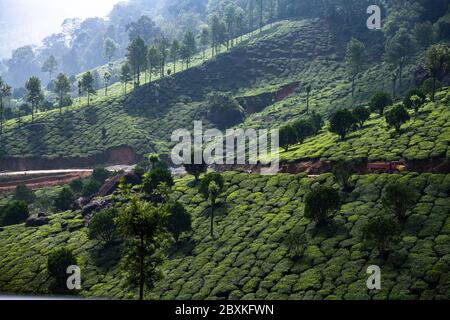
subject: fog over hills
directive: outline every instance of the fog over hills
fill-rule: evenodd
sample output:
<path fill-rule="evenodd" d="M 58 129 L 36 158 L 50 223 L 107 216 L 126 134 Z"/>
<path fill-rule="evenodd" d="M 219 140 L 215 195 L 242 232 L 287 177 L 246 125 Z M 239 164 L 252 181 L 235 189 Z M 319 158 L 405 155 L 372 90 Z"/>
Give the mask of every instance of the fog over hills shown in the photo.
<path fill-rule="evenodd" d="M 83 0 L 74 1 L 66 0 L 0 0 L 0 27 L 3 31 L 0 35 L 0 59 L 9 58 L 11 54 L 11 50 L 24 45 L 33 44 L 39 44 L 43 38 L 53 33 L 60 31 L 60 27 L 65 18 L 84 18 L 96 16 L 106 16 L 117 2 L 121 0 L 95 0 L 97 1 Z"/>

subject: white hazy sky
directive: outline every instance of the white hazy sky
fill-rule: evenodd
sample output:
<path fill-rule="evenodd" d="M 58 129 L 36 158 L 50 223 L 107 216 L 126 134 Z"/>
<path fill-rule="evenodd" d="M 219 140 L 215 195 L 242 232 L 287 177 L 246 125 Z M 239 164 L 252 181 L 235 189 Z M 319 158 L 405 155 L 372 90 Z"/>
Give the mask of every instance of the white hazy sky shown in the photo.
<path fill-rule="evenodd" d="M 0 58 L 9 57 L 12 49 L 28 44 L 38 44 L 45 37 L 60 30 L 60 26 L 64 19 L 69 18 L 83 18 L 107 15 L 116 3 L 121 2 L 121 0 L 19 0 L 0 0 L 0 28 L 3 34 L 0 38 Z"/>

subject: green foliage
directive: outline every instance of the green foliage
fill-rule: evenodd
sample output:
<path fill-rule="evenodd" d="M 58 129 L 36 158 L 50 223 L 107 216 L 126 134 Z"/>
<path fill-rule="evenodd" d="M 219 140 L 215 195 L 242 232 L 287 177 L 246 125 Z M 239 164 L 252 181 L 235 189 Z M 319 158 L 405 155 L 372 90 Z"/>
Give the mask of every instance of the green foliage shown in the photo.
<path fill-rule="evenodd" d="M 387 256 L 392 245 L 399 241 L 400 228 L 397 221 L 390 217 L 385 215 L 381 215 L 371 219 L 363 226 L 362 231 L 362 236 L 368 245 L 377 247 L 380 255 L 380 258 L 386 260 Z"/>
<path fill-rule="evenodd" d="M 319 186 L 314 189 L 309 193 L 305 197 L 305 217 L 309 218 L 314 220 L 320 225 L 326 224 L 332 217 L 335 212 L 339 210 L 341 203 L 340 197 L 338 191 L 332 188 L 323 186 Z"/>
<path fill-rule="evenodd" d="M 413 89 L 411 89 L 405 96 L 403 100 L 403 105 L 407 108 L 412 108 L 415 110 L 416 114 L 426 101 L 426 97 L 425 93 L 421 90 L 417 88 Z"/>
<path fill-rule="evenodd" d="M 93 172 L 92 177 L 92 179 L 100 183 L 101 184 L 103 184 L 110 176 L 111 175 L 109 171 L 102 167 L 96 167 Z"/>
<path fill-rule="evenodd" d="M 1 208 L 0 213 L 0 225 L 5 226 L 13 225 L 18 224 L 25 222 L 29 215 L 29 212 L 27 203 L 23 201 L 12 201 L 7 204 Z"/>
<path fill-rule="evenodd" d="M 73 180 L 69 185 L 71 189 L 74 193 L 78 193 L 82 192 L 83 188 L 83 181 L 80 179 L 75 179 L 77 180 Z"/>
<path fill-rule="evenodd" d="M 147 194 L 153 194 L 161 184 L 165 184 L 169 188 L 173 186 L 174 184 L 173 178 L 170 171 L 166 168 L 154 167 L 149 173 L 145 173 L 144 176 L 142 185 L 143 191 Z"/>
<path fill-rule="evenodd" d="M 362 128 L 367 120 L 369 120 L 370 116 L 370 111 L 368 108 L 361 106 L 357 107 L 352 111 L 352 114 L 354 118 L 357 122 L 360 128 Z"/>
<path fill-rule="evenodd" d="M 71 190 L 67 187 L 64 187 L 59 193 L 55 199 L 54 202 L 54 206 L 57 210 L 62 211 L 66 211 L 70 210 L 75 199 L 74 195 Z"/>
<path fill-rule="evenodd" d="M 89 235 L 90 239 L 95 239 L 102 242 L 107 245 L 117 238 L 117 229 L 114 221 L 117 217 L 119 213 L 117 209 L 106 209 L 96 213 L 95 213 L 90 222 L 89 227 Z"/>
<path fill-rule="evenodd" d="M 415 205 L 417 200 L 417 194 L 412 187 L 409 186 L 404 183 L 399 182 L 397 183 L 392 183 L 387 185 L 383 193 L 382 201 L 385 208 L 389 210 L 397 216 L 400 221 L 406 221 L 408 211 L 412 209 Z"/>
<path fill-rule="evenodd" d="M 331 132 L 339 135 L 342 141 L 343 140 L 344 140 L 347 135 L 352 129 L 354 125 L 356 120 L 353 115 L 349 110 L 346 109 L 337 111 L 331 116 L 330 121 L 330 130 Z"/>
<path fill-rule="evenodd" d="M 393 102 L 391 98 L 387 93 L 383 92 L 377 92 L 371 99 L 369 103 L 370 108 L 372 112 L 376 112 L 381 115 L 383 115 L 384 111 L 385 108 L 391 105 L 392 105 Z"/>
<path fill-rule="evenodd" d="M 288 151 L 290 147 L 291 146 L 297 143 L 297 136 L 296 131 L 292 125 L 286 125 L 279 130 L 279 138 L 280 138 L 279 142 L 281 147 L 286 151 Z"/>
<path fill-rule="evenodd" d="M 388 125 L 395 128 L 397 132 L 400 132 L 401 128 L 401 126 L 405 123 L 411 119 L 410 115 L 406 109 L 403 105 L 396 105 L 390 110 L 385 114 L 386 121 Z"/>
<path fill-rule="evenodd" d="M 184 232 L 188 232 L 192 230 L 192 225 L 191 216 L 183 205 L 179 202 L 174 202 L 169 204 L 169 213 L 167 225 L 168 231 L 172 233 L 175 237 L 175 240 L 178 241 L 180 234 Z"/>
<path fill-rule="evenodd" d="M 355 162 L 352 160 L 342 160 L 333 164 L 332 171 L 333 174 L 337 182 L 340 184 L 344 191 L 351 191 L 352 189 L 352 185 L 350 181 L 350 179 L 355 170 Z"/>
<path fill-rule="evenodd" d="M 97 193 L 100 189 L 102 185 L 99 181 L 91 179 L 85 184 L 84 185 L 82 189 L 82 196 L 86 198 L 88 198 L 92 196 Z"/>
<path fill-rule="evenodd" d="M 52 251 L 49 255 L 47 261 L 47 268 L 49 276 L 52 278 L 53 282 L 51 286 L 52 292 L 57 293 L 68 293 L 66 282 L 68 276 L 66 272 L 68 267 L 73 265 L 77 265 L 77 260 L 72 251 L 66 248 L 60 248 Z"/>
<path fill-rule="evenodd" d="M 356 38 L 352 38 L 347 46 L 346 55 L 346 59 L 347 71 L 351 79 L 352 83 L 352 96 L 354 96 L 355 86 L 355 81 L 357 77 L 362 71 L 364 67 L 367 62 L 366 49 L 364 44 Z"/>
<path fill-rule="evenodd" d="M 440 72 L 441 72 L 450 67 L 450 50 L 448 45 L 444 44 L 437 44 L 430 47 L 425 53 L 425 58 L 423 62 L 423 67 L 427 72 L 429 76 L 433 79 L 433 83 L 431 93 L 432 102 L 435 100 L 435 95 L 437 86 L 436 85 Z"/>
<path fill-rule="evenodd" d="M 225 181 L 222 175 L 218 173 L 214 172 L 206 174 L 201 181 L 201 182 L 199 190 L 202 195 L 207 199 L 211 197 L 213 197 L 217 198 L 216 194 L 210 194 L 210 185 L 213 181 L 215 183 L 219 191 L 224 191 Z"/>
<path fill-rule="evenodd" d="M 142 200 L 138 195 L 131 195 L 129 204 L 122 210 L 116 220 L 117 226 L 120 233 L 126 240 L 126 253 L 122 266 L 128 275 L 128 280 L 130 284 L 139 287 L 139 298 L 143 301 L 145 285 L 149 288 L 153 288 L 155 282 L 163 277 L 159 269 L 162 259 L 160 249 L 163 245 L 168 235 L 165 228 L 167 224 L 167 220 L 169 213 L 167 203 L 160 203 L 156 204 Z"/>
<path fill-rule="evenodd" d="M 33 191 L 25 185 L 18 185 L 15 190 L 13 197 L 14 200 L 27 202 L 26 203 L 28 204 L 32 204 L 36 199 L 36 197 Z"/>
<path fill-rule="evenodd" d="M 204 160 L 203 156 L 203 152 L 202 151 L 201 158 L 201 163 L 196 163 L 195 158 L 195 150 L 192 150 L 190 164 L 184 164 L 184 166 L 186 170 L 186 172 L 194 176 L 196 181 L 198 181 L 200 176 L 202 173 L 206 173 L 207 169 L 208 166 Z"/>

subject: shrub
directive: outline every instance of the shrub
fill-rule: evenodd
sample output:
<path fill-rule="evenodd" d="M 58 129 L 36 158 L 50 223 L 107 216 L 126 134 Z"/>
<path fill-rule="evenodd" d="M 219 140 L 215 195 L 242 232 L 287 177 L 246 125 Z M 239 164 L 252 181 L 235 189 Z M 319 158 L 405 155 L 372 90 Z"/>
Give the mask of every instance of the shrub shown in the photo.
<path fill-rule="evenodd" d="M 27 203 L 23 201 L 11 201 L 5 206 L 1 209 L 0 214 L 0 223 L 2 226 L 6 226 L 18 224 L 25 222 L 29 215 L 29 212 Z"/>
<path fill-rule="evenodd" d="M 303 143 L 305 139 L 314 134 L 314 129 L 315 129 L 311 121 L 302 119 L 295 122 L 294 122 L 292 126 L 295 132 L 296 143 L 300 143 L 301 144 Z"/>
<path fill-rule="evenodd" d="M 365 241 L 367 245 L 377 247 L 380 254 L 380 259 L 386 260 L 391 246 L 396 243 L 399 239 L 400 230 L 397 222 L 392 217 L 386 216 L 378 216 L 368 221 L 366 225 L 363 226 L 362 231 L 362 237 Z"/>
<path fill-rule="evenodd" d="M 57 196 L 54 201 L 54 206 L 57 210 L 64 211 L 70 210 L 72 207 L 73 202 L 75 199 L 74 195 L 71 190 L 67 187 L 64 187 Z"/>
<path fill-rule="evenodd" d="M 68 290 L 66 282 L 67 278 L 67 269 L 69 266 L 76 265 L 77 261 L 75 257 L 71 251 L 65 248 L 60 248 L 62 249 L 57 249 L 50 253 L 48 257 L 47 264 L 47 268 L 49 275 L 53 280 L 52 286 L 51 287 L 53 292 L 58 293 L 66 293 Z"/>
<path fill-rule="evenodd" d="M 16 187 L 14 194 L 13 199 L 17 201 L 23 201 L 29 204 L 33 203 L 35 201 L 36 197 L 33 191 L 30 189 L 25 185 L 20 185 Z"/>
<path fill-rule="evenodd" d="M 89 235 L 90 239 L 95 239 L 107 244 L 111 243 L 115 239 L 117 235 L 117 231 L 116 226 L 114 220 L 118 215 L 118 211 L 115 209 L 107 209 L 102 211 L 95 214 L 91 220 L 89 227 Z"/>
<path fill-rule="evenodd" d="M 323 186 L 319 186 L 305 196 L 305 217 L 312 219 L 320 225 L 326 224 L 330 219 L 334 213 L 338 211 L 340 207 L 340 197 L 338 191 L 333 188 Z"/>
<path fill-rule="evenodd" d="M 396 182 L 387 185 L 384 191 L 382 198 L 382 202 L 385 208 L 389 210 L 397 216 L 400 221 L 405 221 L 407 212 L 412 209 L 415 205 L 417 200 L 417 195 L 415 191 L 410 187 L 404 183 Z"/>
<path fill-rule="evenodd" d="M 81 179 L 76 179 L 78 180 L 73 180 L 69 185 L 71 189 L 74 193 L 80 193 L 82 191 L 83 187 L 83 183 Z"/>
<path fill-rule="evenodd" d="M 95 168 L 92 175 L 92 179 L 102 184 L 109 178 L 110 174 L 111 173 L 104 168 L 102 167 L 98 167 L 96 168 Z"/>
<path fill-rule="evenodd" d="M 323 117 L 319 114 L 315 112 L 313 112 L 310 117 L 310 120 L 312 125 L 314 129 L 314 134 L 317 134 L 322 128 L 324 124 Z"/>
<path fill-rule="evenodd" d="M 410 120 L 411 117 L 406 109 L 403 105 L 397 105 L 385 114 L 386 121 L 387 123 L 390 127 L 394 127 L 397 132 L 400 132 L 401 128 L 401 126 L 405 123 Z"/>
<path fill-rule="evenodd" d="M 416 88 L 409 91 L 404 98 L 403 103 L 403 105 L 407 108 L 413 108 L 417 114 L 419 109 L 425 102 L 426 101 L 426 97 L 425 93 L 421 90 Z"/>
<path fill-rule="evenodd" d="M 345 109 L 336 112 L 331 116 L 330 121 L 330 130 L 331 132 L 339 135 L 342 141 L 343 140 L 344 140 L 347 134 L 350 132 L 356 121 L 352 114 L 349 110 Z"/>
<path fill-rule="evenodd" d="M 384 113 L 384 109 L 389 106 L 392 105 L 393 102 L 390 96 L 386 93 L 382 92 L 377 92 L 372 98 L 369 103 L 370 108 L 372 112 L 376 112 L 383 116 Z"/>
<path fill-rule="evenodd" d="M 102 186 L 102 185 L 99 181 L 91 179 L 87 184 L 85 184 L 82 190 L 82 196 L 87 198 L 92 196 L 98 192 Z"/>
<path fill-rule="evenodd" d="M 144 174 L 143 182 L 142 187 L 144 192 L 148 194 L 152 194 L 156 190 L 160 184 L 165 183 L 168 187 L 172 187 L 174 184 L 173 178 L 170 170 L 157 167 L 152 169 L 149 173 Z"/>
<path fill-rule="evenodd" d="M 202 162 L 197 164 L 195 162 L 195 157 L 194 150 L 192 150 L 191 157 L 191 163 L 189 164 L 184 164 L 184 166 L 187 172 L 195 177 L 195 180 L 198 181 L 201 174 L 206 172 L 208 167 L 203 158 L 203 152 L 202 155 Z"/>
<path fill-rule="evenodd" d="M 370 117 L 370 111 L 369 109 L 365 107 L 359 106 L 360 107 L 356 107 L 352 112 L 352 114 L 354 118 L 358 124 L 360 128 L 362 128 L 364 124 Z"/>
<path fill-rule="evenodd" d="M 182 204 L 178 202 L 170 203 L 169 209 L 168 226 L 168 231 L 172 233 L 175 237 L 175 239 L 177 242 L 181 233 L 191 231 L 192 229 L 191 223 L 192 223 L 191 219 L 191 215 L 190 215 Z"/>
<path fill-rule="evenodd" d="M 295 261 L 299 260 L 302 256 L 303 255 L 306 248 L 307 242 L 307 238 L 306 234 L 303 229 L 303 228 L 294 227 L 291 231 L 286 238 L 286 244 L 288 247 L 290 255 L 291 258 Z"/>
<path fill-rule="evenodd" d="M 296 144 L 297 140 L 296 132 L 292 125 L 288 125 L 283 127 L 282 127 L 279 132 L 280 146 L 287 152 L 292 145 Z"/>

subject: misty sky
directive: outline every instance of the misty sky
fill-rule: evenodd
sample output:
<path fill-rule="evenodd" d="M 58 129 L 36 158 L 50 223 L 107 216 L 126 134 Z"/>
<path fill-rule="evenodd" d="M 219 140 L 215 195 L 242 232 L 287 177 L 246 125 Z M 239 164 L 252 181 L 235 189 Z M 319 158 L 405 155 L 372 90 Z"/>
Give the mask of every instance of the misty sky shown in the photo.
<path fill-rule="evenodd" d="M 5 58 L 10 56 L 11 50 L 20 46 L 30 44 L 39 44 L 42 39 L 51 34 L 60 30 L 60 26 L 64 19 L 77 17 L 82 18 L 107 15 L 116 3 L 122 0 L 19 0 L 0 0 L 0 32 L 0 59 Z"/>

